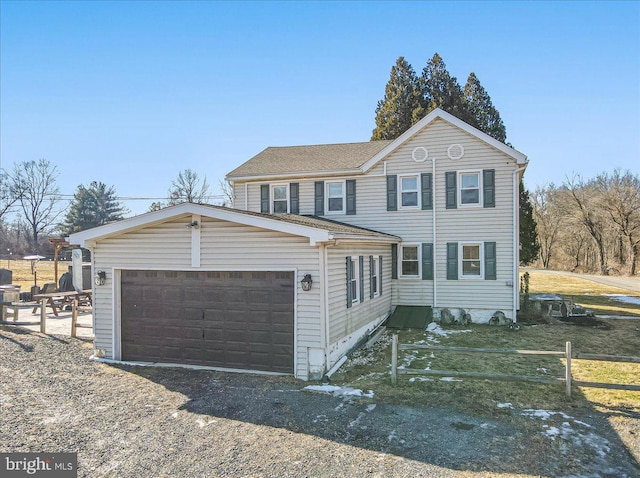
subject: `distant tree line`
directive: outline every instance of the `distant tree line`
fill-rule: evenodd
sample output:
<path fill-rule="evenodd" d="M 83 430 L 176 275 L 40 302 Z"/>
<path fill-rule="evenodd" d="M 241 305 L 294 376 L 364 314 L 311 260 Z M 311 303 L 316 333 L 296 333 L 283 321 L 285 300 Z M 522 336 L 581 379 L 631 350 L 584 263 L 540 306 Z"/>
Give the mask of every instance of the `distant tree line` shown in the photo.
<path fill-rule="evenodd" d="M 538 263 L 545 268 L 597 273 L 607 275 L 611 273 L 637 275 L 640 252 L 640 177 L 635 173 L 615 169 L 612 173 L 604 172 L 591 179 L 585 179 L 578 175 L 568 178 L 559 186 L 552 184 L 537 188 L 532 195 L 533 211 L 537 226 L 537 232 L 541 246 Z"/>

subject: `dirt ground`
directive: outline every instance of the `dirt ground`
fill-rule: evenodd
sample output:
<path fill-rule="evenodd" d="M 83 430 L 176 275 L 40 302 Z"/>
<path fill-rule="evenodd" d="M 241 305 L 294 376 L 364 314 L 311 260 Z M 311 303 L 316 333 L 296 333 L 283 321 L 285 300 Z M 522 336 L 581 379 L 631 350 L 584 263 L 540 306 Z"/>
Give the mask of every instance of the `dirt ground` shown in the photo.
<path fill-rule="evenodd" d="M 285 476 L 378 477 L 521 476 L 640 477 L 640 468 L 628 449 L 607 422 L 609 418 L 595 413 L 551 412 L 505 408 L 501 419 L 489 419 L 457 413 L 450 407 L 429 407 L 429 397 L 412 407 L 377 402 L 375 395 L 358 397 L 344 387 L 333 394 L 305 391 L 306 384 L 291 378 L 235 374 L 172 368 L 115 366 L 89 361 L 92 350 L 91 341 L 60 336 L 48 336 L 3 325 L 0 329 L 0 398 L 2 418 L 0 425 L 0 451 L 5 452 L 78 452 L 80 477 L 130 477 L 153 476 L 197 477 L 214 476 Z M 544 451 L 534 455 L 531 449 Z"/>

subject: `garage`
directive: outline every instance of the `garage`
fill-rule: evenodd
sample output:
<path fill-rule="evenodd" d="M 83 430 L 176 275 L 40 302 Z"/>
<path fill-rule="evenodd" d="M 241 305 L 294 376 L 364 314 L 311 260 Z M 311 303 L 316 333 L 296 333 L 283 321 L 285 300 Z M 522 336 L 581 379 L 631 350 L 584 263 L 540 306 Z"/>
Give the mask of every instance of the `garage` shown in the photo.
<path fill-rule="evenodd" d="M 290 271 L 187 271 L 122 270 L 121 275 L 121 337 L 122 359 L 132 361 L 175 363 L 286 373 L 293 373 L 294 361 L 294 299 L 295 294 L 294 273 Z"/>

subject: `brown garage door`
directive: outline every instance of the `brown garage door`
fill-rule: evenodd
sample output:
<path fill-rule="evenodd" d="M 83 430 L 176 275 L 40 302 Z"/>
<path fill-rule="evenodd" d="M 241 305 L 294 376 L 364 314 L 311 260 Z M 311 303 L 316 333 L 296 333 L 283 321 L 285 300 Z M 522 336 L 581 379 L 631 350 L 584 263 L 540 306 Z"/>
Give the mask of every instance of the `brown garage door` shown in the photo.
<path fill-rule="evenodd" d="M 293 373 L 294 313 L 294 272 L 273 272 L 255 271 L 233 272 L 133 271 L 123 271 L 121 282 L 121 343 L 123 360 L 195 364 L 221 367 Z"/>

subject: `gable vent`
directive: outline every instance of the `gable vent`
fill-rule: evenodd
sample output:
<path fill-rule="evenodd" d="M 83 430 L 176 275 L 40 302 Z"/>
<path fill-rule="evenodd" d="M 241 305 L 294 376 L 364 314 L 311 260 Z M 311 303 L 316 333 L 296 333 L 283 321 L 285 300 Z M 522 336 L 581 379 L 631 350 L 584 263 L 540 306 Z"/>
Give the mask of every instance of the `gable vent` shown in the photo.
<path fill-rule="evenodd" d="M 417 147 L 413 149 L 412 153 L 412 157 L 415 162 L 423 162 L 427 160 L 428 156 L 428 150 L 424 147 Z"/>
<path fill-rule="evenodd" d="M 453 144 L 448 148 L 447 153 L 448 157 L 452 160 L 458 160 L 462 158 L 464 154 L 464 149 L 462 145 L 458 144 Z"/>

